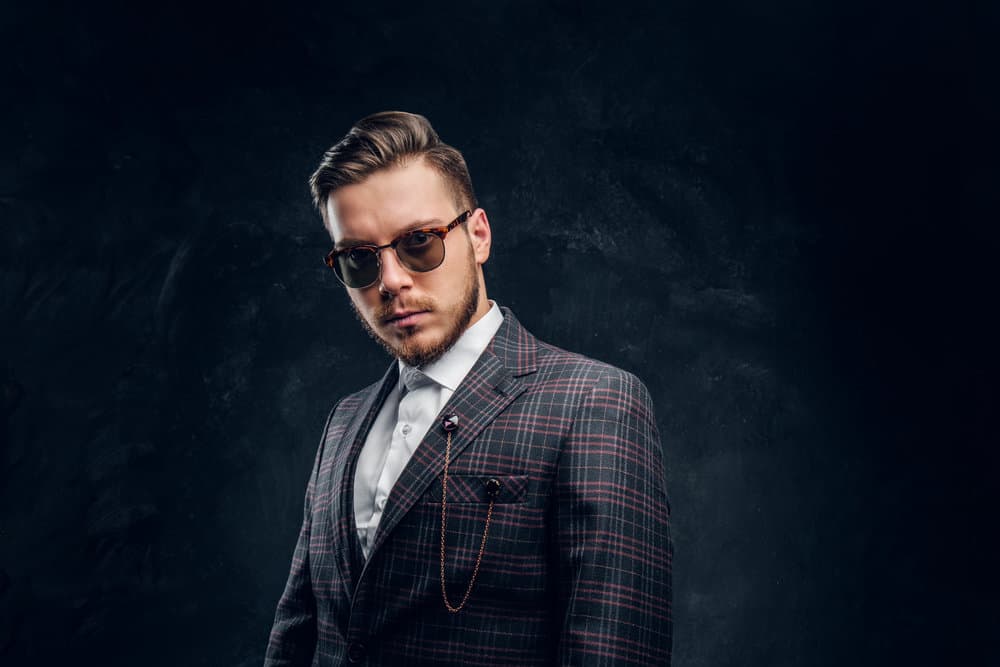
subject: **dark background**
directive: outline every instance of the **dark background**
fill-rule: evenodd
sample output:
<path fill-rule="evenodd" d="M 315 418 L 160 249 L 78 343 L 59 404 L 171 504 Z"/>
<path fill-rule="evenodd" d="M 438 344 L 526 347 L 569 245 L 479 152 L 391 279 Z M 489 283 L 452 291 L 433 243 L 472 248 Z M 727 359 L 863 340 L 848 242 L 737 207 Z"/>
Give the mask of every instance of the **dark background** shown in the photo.
<path fill-rule="evenodd" d="M 541 338 L 633 370 L 647 382 L 657 407 L 675 516 L 675 665 L 973 665 L 998 660 L 993 498 L 997 475 L 996 279 L 995 53 L 997 3 L 680 1 L 645 7 L 622 2 L 298 5 L 131 3 L 2 4 L 0 191 L 0 665 L 258 665 L 300 522 L 302 494 L 326 412 L 338 396 L 377 379 L 388 360 L 360 331 L 334 278 L 320 262 L 329 242 L 309 203 L 306 180 L 324 150 L 363 115 L 386 108 L 421 112 L 465 155 L 495 233 L 489 292 Z"/>

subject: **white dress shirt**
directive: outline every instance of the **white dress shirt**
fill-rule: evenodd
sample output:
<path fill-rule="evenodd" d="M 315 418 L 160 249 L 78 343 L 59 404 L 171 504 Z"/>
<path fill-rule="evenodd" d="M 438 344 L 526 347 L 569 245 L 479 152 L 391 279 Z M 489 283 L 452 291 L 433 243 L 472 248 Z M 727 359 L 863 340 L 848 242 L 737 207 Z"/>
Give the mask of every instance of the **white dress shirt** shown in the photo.
<path fill-rule="evenodd" d="M 354 482 L 354 514 L 360 544 L 367 560 L 390 491 L 437 416 L 494 336 L 502 323 L 504 317 L 495 302 L 491 302 L 491 308 L 482 318 L 466 330 L 450 349 L 436 361 L 418 369 L 399 362 L 399 380 L 386 399 L 370 430 L 358 459 Z"/>

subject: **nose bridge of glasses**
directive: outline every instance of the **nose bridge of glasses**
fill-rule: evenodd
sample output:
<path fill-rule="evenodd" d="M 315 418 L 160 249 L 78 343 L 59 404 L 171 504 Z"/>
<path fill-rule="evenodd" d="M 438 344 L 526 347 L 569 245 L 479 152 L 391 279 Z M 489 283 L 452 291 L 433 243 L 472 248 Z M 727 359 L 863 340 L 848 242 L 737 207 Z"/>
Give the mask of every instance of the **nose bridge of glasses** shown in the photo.
<path fill-rule="evenodd" d="M 379 247 L 377 251 L 377 256 L 380 269 L 380 280 L 385 286 L 390 287 L 407 283 L 410 279 L 410 269 L 401 260 L 397 252 L 397 246 L 399 239 Z M 387 252 L 390 248 L 392 252 Z"/>

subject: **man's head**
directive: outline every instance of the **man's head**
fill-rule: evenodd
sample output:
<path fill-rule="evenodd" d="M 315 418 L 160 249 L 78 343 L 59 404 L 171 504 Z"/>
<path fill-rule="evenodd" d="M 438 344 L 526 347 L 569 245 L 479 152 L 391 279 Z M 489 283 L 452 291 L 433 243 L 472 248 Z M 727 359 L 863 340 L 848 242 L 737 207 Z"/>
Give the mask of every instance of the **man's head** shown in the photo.
<path fill-rule="evenodd" d="M 359 273 L 358 287 L 347 287 L 355 312 L 366 329 L 394 355 L 413 366 L 426 364 L 442 355 L 469 326 L 489 310 L 482 268 L 490 253 L 491 234 L 486 212 L 477 207 L 465 161 L 457 150 L 441 142 L 425 117 L 401 112 L 383 112 L 360 120 L 341 141 L 328 150 L 310 181 L 313 197 L 338 251 L 359 246 L 381 246 L 395 242 L 403 234 L 416 229 L 443 229 L 467 210 L 467 219 L 447 233 L 420 235 L 416 241 L 432 244 L 432 251 L 444 250 L 440 266 L 416 261 L 405 249 L 415 244 L 413 238 L 376 251 L 380 266 Z M 360 257 L 372 260 L 371 250 L 358 248 Z"/>

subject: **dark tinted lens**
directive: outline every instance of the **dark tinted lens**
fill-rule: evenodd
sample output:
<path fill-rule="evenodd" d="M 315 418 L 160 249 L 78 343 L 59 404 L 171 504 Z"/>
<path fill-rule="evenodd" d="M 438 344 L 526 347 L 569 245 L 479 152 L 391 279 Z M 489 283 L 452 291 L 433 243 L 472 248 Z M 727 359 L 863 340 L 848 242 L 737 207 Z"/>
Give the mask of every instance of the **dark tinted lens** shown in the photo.
<path fill-rule="evenodd" d="M 373 250 L 366 248 L 354 248 L 338 255 L 334 265 L 335 271 L 343 282 L 349 287 L 356 288 L 368 286 L 377 279 L 379 270 L 377 256 Z"/>
<path fill-rule="evenodd" d="M 417 231 L 402 237 L 396 246 L 397 256 L 406 267 L 414 271 L 425 272 L 438 267 L 443 261 L 445 248 L 443 239 L 436 235 L 431 233 Z"/>

